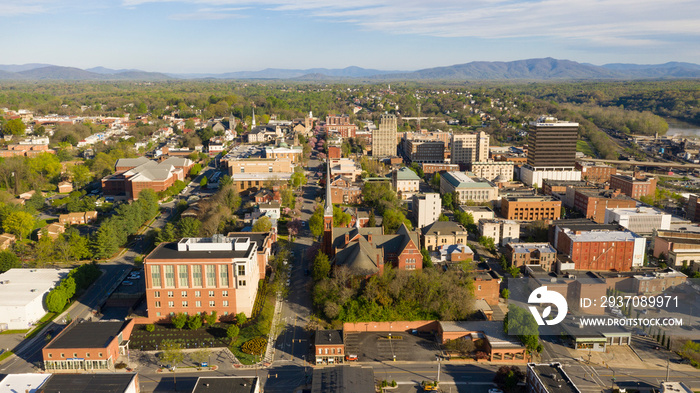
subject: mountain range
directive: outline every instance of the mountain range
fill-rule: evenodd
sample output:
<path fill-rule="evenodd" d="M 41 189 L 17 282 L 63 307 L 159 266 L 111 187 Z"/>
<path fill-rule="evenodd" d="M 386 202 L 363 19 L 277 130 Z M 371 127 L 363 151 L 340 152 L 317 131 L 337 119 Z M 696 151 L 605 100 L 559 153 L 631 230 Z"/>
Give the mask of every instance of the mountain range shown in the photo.
<path fill-rule="evenodd" d="M 352 81 L 414 80 L 418 81 L 441 80 L 456 80 L 473 81 L 498 80 L 608 80 L 700 78 L 700 65 L 689 63 L 675 62 L 653 65 L 625 64 L 617 63 L 599 66 L 591 64 L 547 58 L 502 62 L 491 62 L 479 61 L 443 67 L 439 67 L 410 71 L 395 71 L 368 69 L 353 66 L 340 69 L 315 68 L 311 69 L 288 69 L 270 68 L 258 71 L 244 71 L 214 74 L 209 73 L 189 74 L 175 74 L 143 71 L 135 69 L 111 69 L 103 67 L 84 69 L 46 64 L 0 65 L 0 81 L 5 80 L 71 80 L 75 81 L 128 80 L 153 81 L 207 79 L 258 79 L 281 80 L 320 81 L 344 80 Z"/>

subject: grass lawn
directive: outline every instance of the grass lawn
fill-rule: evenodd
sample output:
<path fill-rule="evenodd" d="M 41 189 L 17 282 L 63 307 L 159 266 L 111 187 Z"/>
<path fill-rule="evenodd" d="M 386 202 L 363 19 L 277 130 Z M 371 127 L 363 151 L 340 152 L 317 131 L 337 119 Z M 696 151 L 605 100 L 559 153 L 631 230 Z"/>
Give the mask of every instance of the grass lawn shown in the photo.
<path fill-rule="evenodd" d="M 13 352 L 8 350 L 8 351 L 3 352 L 0 356 L 0 362 L 4 361 L 6 359 L 12 355 L 13 353 Z"/>
<path fill-rule="evenodd" d="M 596 155 L 588 142 L 583 140 L 577 140 L 576 149 L 577 152 L 581 152 L 588 156 L 592 157 L 596 157 Z"/>
<path fill-rule="evenodd" d="M 0 332 L 0 334 L 4 335 L 9 334 L 23 334 L 28 332 L 30 330 L 28 329 L 21 329 L 17 330 L 7 330 Z"/>

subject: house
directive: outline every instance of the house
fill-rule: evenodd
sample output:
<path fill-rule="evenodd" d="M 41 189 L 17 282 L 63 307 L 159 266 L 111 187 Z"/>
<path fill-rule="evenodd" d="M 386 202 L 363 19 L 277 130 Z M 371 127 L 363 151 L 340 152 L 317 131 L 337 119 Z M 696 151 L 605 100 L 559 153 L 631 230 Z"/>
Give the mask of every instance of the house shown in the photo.
<path fill-rule="evenodd" d="M 267 203 L 276 202 L 280 204 L 282 203 L 281 193 L 277 190 L 273 191 L 268 189 L 262 189 L 254 194 L 253 198 L 256 203 Z"/>
<path fill-rule="evenodd" d="M 345 347 L 343 339 L 343 332 L 340 330 L 316 330 L 314 337 L 314 341 L 313 350 L 316 364 L 338 364 L 343 363 L 345 355 Z"/>
<path fill-rule="evenodd" d="M 267 216 L 273 219 L 278 220 L 281 216 L 281 208 L 280 203 L 276 202 L 272 202 L 268 203 L 261 203 L 257 205 L 257 210 L 261 216 Z"/>
<path fill-rule="evenodd" d="M 339 175 L 332 179 L 330 184 L 332 201 L 333 204 L 360 204 L 362 200 L 362 188 L 351 181 L 351 179 L 341 175 Z"/>
<path fill-rule="evenodd" d="M 71 182 L 63 181 L 65 182 L 60 182 L 58 185 L 58 192 L 61 193 L 69 193 L 73 191 L 73 187 Z"/>
<path fill-rule="evenodd" d="M 16 237 L 14 234 L 4 233 L 0 235 L 0 250 L 6 250 L 12 246 L 16 241 Z"/>
<path fill-rule="evenodd" d="M 32 190 L 19 194 L 18 198 L 25 200 L 25 201 L 30 199 L 36 192 L 35 190 Z"/>
<path fill-rule="evenodd" d="M 129 349 L 129 339 L 136 321 L 131 319 L 126 321 L 114 321 L 80 322 L 76 320 L 54 337 L 42 350 L 43 363 L 46 371 L 51 372 L 58 370 L 115 370 L 114 367 L 120 355 L 126 356 Z"/>
<path fill-rule="evenodd" d="M 94 222 L 97 218 L 98 214 L 96 211 L 89 211 L 85 212 L 77 212 L 59 215 L 59 223 L 66 225 L 82 225 Z"/>
<path fill-rule="evenodd" d="M 52 223 L 44 228 L 40 229 L 36 236 L 40 239 L 44 236 L 44 234 L 54 240 L 56 240 L 61 234 L 65 232 L 65 225 L 60 223 Z"/>
<path fill-rule="evenodd" d="M 464 261 L 471 262 L 474 257 L 474 252 L 468 246 L 461 244 L 453 244 L 449 245 L 445 245 L 439 246 L 440 262 L 458 263 Z"/>
<path fill-rule="evenodd" d="M 439 247 L 444 245 L 467 244 L 468 234 L 467 230 L 461 225 L 452 221 L 435 221 L 435 222 L 421 229 L 422 246 L 429 251 L 437 251 Z"/>
<path fill-rule="evenodd" d="M 257 251 L 258 265 L 258 269 L 260 273 L 260 280 L 264 279 L 266 272 L 269 267 L 269 261 L 272 254 L 272 248 L 277 239 L 276 233 L 272 232 L 229 232 L 226 236 L 230 238 L 241 237 L 248 237 L 259 245 Z"/>

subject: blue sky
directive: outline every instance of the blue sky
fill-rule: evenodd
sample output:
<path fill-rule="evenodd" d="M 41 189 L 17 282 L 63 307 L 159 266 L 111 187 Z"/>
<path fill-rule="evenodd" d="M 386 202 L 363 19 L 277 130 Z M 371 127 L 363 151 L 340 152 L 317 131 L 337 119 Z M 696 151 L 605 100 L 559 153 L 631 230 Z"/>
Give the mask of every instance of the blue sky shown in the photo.
<path fill-rule="evenodd" d="M 129 68 L 172 73 L 203 72 L 215 73 L 273 68 L 341 68 L 349 66 L 390 70 L 409 70 L 479 61 L 507 61 L 531 58 L 550 57 L 594 64 L 617 63 L 657 64 L 672 61 L 700 62 L 700 0 L 370 0 L 187 0 L 179 1 L 157 0 L 0 0 L 0 34 L 3 38 L 0 64 L 45 63 L 83 68 L 102 66 L 116 69 Z"/>

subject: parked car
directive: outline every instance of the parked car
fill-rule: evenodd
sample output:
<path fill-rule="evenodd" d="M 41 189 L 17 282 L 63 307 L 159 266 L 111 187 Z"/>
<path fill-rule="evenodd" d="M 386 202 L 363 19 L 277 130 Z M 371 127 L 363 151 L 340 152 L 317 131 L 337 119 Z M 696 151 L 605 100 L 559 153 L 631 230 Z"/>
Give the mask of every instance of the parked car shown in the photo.
<path fill-rule="evenodd" d="M 133 284 L 133 282 L 131 281 L 123 281 L 122 284 L 126 286 L 132 286 Z"/>

